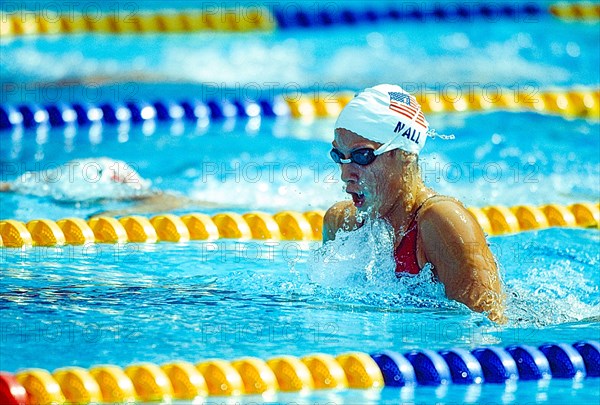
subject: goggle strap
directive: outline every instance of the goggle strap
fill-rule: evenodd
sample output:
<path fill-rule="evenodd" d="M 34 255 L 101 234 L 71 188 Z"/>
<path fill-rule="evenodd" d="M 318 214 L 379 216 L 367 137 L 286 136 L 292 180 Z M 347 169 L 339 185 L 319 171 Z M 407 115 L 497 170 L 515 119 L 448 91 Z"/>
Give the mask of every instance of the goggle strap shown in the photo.
<path fill-rule="evenodd" d="M 394 149 L 396 148 L 390 148 L 390 147 L 395 140 L 399 137 L 404 135 L 412 128 L 415 123 L 418 116 L 421 111 L 420 104 L 415 114 L 411 120 L 411 121 L 405 130 L 401 132 L 397 132 L 399 133 L 391 139 L 376 150 L 375 149 L 374 153 L 376 156 L 380 155 L 390 150 Z"/>

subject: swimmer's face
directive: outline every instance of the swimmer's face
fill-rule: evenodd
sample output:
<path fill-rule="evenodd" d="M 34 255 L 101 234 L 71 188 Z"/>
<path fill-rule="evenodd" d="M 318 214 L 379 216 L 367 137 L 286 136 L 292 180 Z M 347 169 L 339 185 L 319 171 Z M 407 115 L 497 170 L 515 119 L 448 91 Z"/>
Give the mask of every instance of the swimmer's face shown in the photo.
<path fill-rule="evenodd" d="M 380 155 L 370 164 L 361 166 L 353 162 L 348 164 L 341 164 L 341 178 L 346 186 L 346 192 L 351 195 L 353 201 L 358 210 L 364 212 L 370 209 L 371 216 L 376 217 L 384 216 L 396 201 L 399 194 L 404 189 L 403 185 L 404 181 L 402 173 L 404 166 L 401 152 L 394 150 Z M 343 129 L 336 129 L 332 146 L 343 154 L 345 158 L 349 158 L 352 151 L 362 148 L 370 148 L 375 150 L 382 145 L 364 138 L 350 131 Z"/>

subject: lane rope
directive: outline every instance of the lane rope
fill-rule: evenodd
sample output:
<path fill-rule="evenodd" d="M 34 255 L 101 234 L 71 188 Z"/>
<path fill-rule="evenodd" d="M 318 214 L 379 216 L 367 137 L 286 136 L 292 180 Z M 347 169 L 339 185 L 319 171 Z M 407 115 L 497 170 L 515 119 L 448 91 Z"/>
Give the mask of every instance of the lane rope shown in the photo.
<path fill-rule="evenodd" d="M 0 372 L 0 403 L 11 405 L 66 403 L 88 404 L 93 403 L 169 402 L 173 400 L 192 400 L 208 396 L 232 396 L 304 391 L 319 389 L 380 389 L 384 387 L 435 386 L 451 384 L 500 384 L 513 381 L 596 378 L 600 376 L 600 343 L 588 339 L 571 345 L 564 343 L 546 343 L 536 347 L 524 344 L 501 347 L 478 347 L 471 350 L 456 348 L 442 350 L 418 349 L 403 353 L 387 350 L 372 353 L 350 352 L 335 356 L 327 354 L 312 354 L 299 358 L 288 354 L 264 360 L 254 357 L 245 357 L 231 361 L 219 359 L 204 360 L 194 364 L 184 361 L 176 361 L 159 365 L 148 362 L 129 365 L 124 369 L 115 365 L 95 366 L 89 369 L 71 366 L 59 368 L 51 372 L 37 368 L 21 370 L 15 374 Z"/>
<path fill-rule="evenodd" d="M 218 213 L 211 216 L 203 213 L 192 213 L 179 216 L 172 214 L 161 214 L 151 218 L 135 215 L 118 218 L 103 216 L 93 218 L 87 221 L 80 218 L 66 218 L 55 221 L 48 219 L 35 219 L 26 223 L 16 220 L 0 220 L 0 246 L 16 248 L 39 246 L 86 245 L 92 243 L 131 243 L 186 242 L 192 240 L 214 240 L 219 239 L 312 241 L 321 240 L 324 211 L 315 210 L 306 212 L 284 211 L 273 214 L 261 212 L 249 212 L 242 214 L 231 212 Z M 537 207 L 531 205 L 472 207 L 467 208 L 488 235 L 499 235 L 553 227 L 567 227 L 600 228 L 600 203 L 579 202 L 570 205 L 548 204 Z"/>
<path fill-rule="evenodd" d="M 332 3 L 319 4 L 315 7 L 303 7 L 293 4 L 275 6 L 271 9 L 264 7 L 239 7 L 229 8 L 213 6 L 202 9 L 142 11 L 133 3 L 124 5 L 123 10 L 103 12 L 97 9 L 86 13 L 76 12 L 70 9 L 64 11 L 48 9 L 37 11 L 23 9 L 13 10 L 6 9 L 0 12 L 0 35 L 4 38 L 28 35 L 59 35 L 85 33 L 131 34 L 156 33 L 182 33 L 210 31 L 242 32 L 316 28 L 414 22 L 420 23 L 439 22 L 451 22 L 462 23 L 475 21 L 494 22 L 500 21 L 535 22 L 541 17 L 550 16 L 569 22 L 597 22 L 600 18 L 600 3 L 585 2 L 575 3 L 559 2 L 544 8 L 534 3 L 521 4 L 508 2 L 498 3 L 458 3 L 421 5 L 417 3 L 396 4 L 355 9 Z"/>
<path fill-rule="evenodd" d="M 43 105 L 36 104 L 0 105 L 0 131 L 46 127 L 61 128 L 73 126 L 86 127 L 93 125 L 139 125 L 149 122 L 180 122 L 185 121 L 207 125 L 212 122 L 233 119 L 273 118 L 286 117 L 305 120 L 337 117 L 342 109 L 353 97 L 355 93 L 348 91 L 339 91 L 331 94 L 318 93 L 284 94 L 270 99 L 262 98 L 256 99 L 240 98 L 200 100 L 195 99 L 173 100 L 134 100 L 123 102 L 90 103 L 86 102 L 58 103 Z M 600 89 L 583 88 L 552 90 L 539 92 L 498 89 L 492 95 L 481 89 L 471 91 L 467 94 L 450 95 L 445 92 L 419 92 L 415 94 L 425 114 L 439 113 L 489 112 L 493 111 L 530 112 L 563 116 L 567 118 L 584 118 L 596 121 L 600 120 Z"/>

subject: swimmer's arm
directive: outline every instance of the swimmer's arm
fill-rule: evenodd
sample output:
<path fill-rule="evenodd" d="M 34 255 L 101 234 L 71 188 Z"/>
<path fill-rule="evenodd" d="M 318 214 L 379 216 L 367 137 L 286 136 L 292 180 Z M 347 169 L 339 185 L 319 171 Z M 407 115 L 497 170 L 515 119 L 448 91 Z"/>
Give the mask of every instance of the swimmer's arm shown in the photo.
<path fill-rule="evenodd" d="M 355 213 L 355 208 L 352 201 L 343 201 L 336 203 L 328 209 L 324 216 L 323 225 L 323 242 L 335 239 L 335 236 L 339 229 L 352 230 L 356 228 Z"/>
<path fill-rule="evenodd" d="M 461 205 L 453 201 L 443 201 L 429 207 L 421 213 L 419 224 L 419 234 L 427 261 L 433 264 L 439 281 L 444 284 L 447 297 L 463 303 L 473 310 L 479 312 L 486 312 L 490 320 L 500 323 L 505 323 L 504 310 L 504 294 L 498 269 L 481 228 L 473 216 Z"/>
<path fill-rule="evenodd" d="M 8 192 L 12 191 L 11 184 L 12 183 L 4 182 L 0 182 L 0 192 Z"/>
<path fill-rule="evenodd" d="M 150 195 L 141 197 L 135 197 L 136 203 L 134 206 L 126 208 L 114 210 L 93 213 L 90 217 L 105 216 L 117 217 L 136 214 L 148 214 L 153 213 L 166 212 L 181 208 L 191 207 L 210 208 L 219 208 L 224 207 L 222 204 L 192 199 L 182 196 L 159 192 Z"/>

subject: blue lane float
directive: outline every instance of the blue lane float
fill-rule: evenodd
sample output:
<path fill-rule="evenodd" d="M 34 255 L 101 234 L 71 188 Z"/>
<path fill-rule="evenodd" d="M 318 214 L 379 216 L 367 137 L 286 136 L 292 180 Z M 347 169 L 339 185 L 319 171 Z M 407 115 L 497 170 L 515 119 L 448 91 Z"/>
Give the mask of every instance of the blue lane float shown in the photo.
<path fill-rule="evenodd" d="M 401 354 L 391 351 L 382 351 L 382 352 L 371 354 L 371 356 L 379 367 L 383 375 L 385 386 L 402 387 L 408 385 L 416 385 L 417 381 L 414 369 L 411 363 Z"/>
<path fill-rule="evenodd" d="M 104 116 L 104 112 L 100 107 L 93 105 L 85 103 L 73 103 L 73 108 L 77 115 L 77 124 L 80 126 L 86 126 L 91 125 L 102 122 Z"/>
<path fill-rule="evenodd" d="M 471 352 L 481 364 L 484 376 L 486 382 L 497 383 L 503 383 L 510 380 L 515 380 L 519 378 L 518 369 L 515 361 L 509 353 L 503 349 L 498 347 L 486 347 L 488 348 L 475 349 Z"/>
<path fill-rule="evenodd" d="M 153 105 L 156 111 L 156 115 L 158 120 L 162 122 L 177 121 L 185 119 L 185 115 L 186 116 L 184 107 L 170 100 L 165 101 L 154 101 Z"/>
<path fill-rule="evenodd" d="M 526 345 L 514 345 L 506 348 L 506 350 L 513 358 L 517 366 L 519 377 L 522 380 L 536 380 L 548 378 L 552 377 L 550 366 L 547 358 L 540 350 L 532 346 Z"/>
<path fill-rule="evenodd" d="M 130 109 L 124 105 L 119 103 L 114 104 L 110 103 L 105 103 L 99 106 L 103 112 L 103 122 L 107 123 L 111 125 L 115 125 L 127 123 L 131 121 L 132 115 Z"/>
<path fill-rule="evenodd" d="M 449 366 L 441 355 L 434 351 L 425 349 L 410 352 L 405 355 L 414 368 L 417 381 L 419 385 L 436 385 L 447 384 L 452 382 Z"/>
<path fill-rule="evenodd" d="M 210 100 L 206 103 L 209 109 L 210 113 L 210 118 L 214 120 L 218 120 L 234 118 L 238 115 L 238 109 L 235 104 L 228 100 L 218 100 Z"/>
<path fill-rule="evenodd" d="M 244 118 L 254 118 L 262 116 L 262 109 L 260 105 L 256 101 L 244 100 L 235 100 L 233 102 L 238 110 L 238 116 Z"/>
<path fill-rule="evenodd" d="M 450 350 L 441 351 L 440 354 L 445 360 L 449 367 L 453 383 L 460 384 L 477 384 L 483 382 L 484 375 L 481 365 L 475 357 L 467 350 L 459 348 L 455 348 Z"/>
<path fill-rule="evenodd" d="M 185 100 L 180 104 L 184 110 L 185 118 L 189 121 L 196 122 L 209 120 L 210 116 L 210 110 L 204 102 L 195 99 L 193 100 Z"/>
<path fill-rule="evenodd" d="M 560 378 L 565 378 L 586 377 L 586 371 L 583 359 L 577 350 L 572 346 L 562 343 L 557 344 L 547 344 L 540 346 L 540 350 L 547 358 L 549 362 L 553 377 Z"/>
<path fill-rule="evenodd" d="M 21 124 L 22 122 L 23 127 L 28 129 L 48 125 L 49 121 L 49 117 L 48 113 L 45 109 L 40 106 L 36 104 L 32 104 L 28 105 L 22 105 L 16 108 L 20 113 L 22 117 Z"/>
<path fill-rule="evenodd" d="M 64 103 L 59 103 L 55 104 L 49 105 L 45 108 L 47 112 L 50 124 L 53 127 L 60 127 L 74 124 L 77 120 L 77 114 L 73 107 Z"/>
<path fill-rule="evenodd" d="M 0 131 L 5 130 L 9 130 L 13 128 L 17 128 L 23 126 L 23 118 L 22 114 L 18 110 L 11 106 L 0 106 Z"/>
<path fill-rule="evenodd" d="M 586 371 L 587 376 L 592 377 L 600 377 L 600 344 L 595 341 L 585 341 L 581 342 L 576 342 L 573 346 L 579 353 L 581 355 L 585 365 Z"/>

